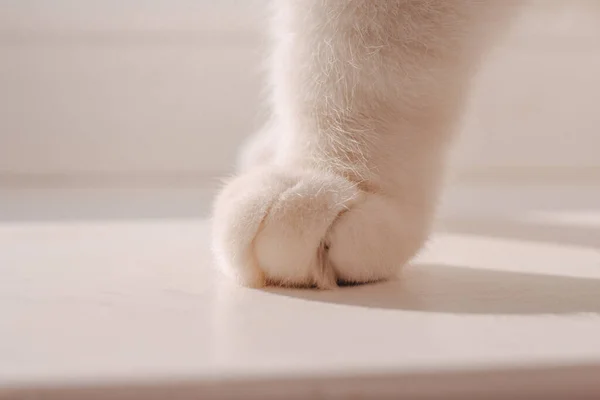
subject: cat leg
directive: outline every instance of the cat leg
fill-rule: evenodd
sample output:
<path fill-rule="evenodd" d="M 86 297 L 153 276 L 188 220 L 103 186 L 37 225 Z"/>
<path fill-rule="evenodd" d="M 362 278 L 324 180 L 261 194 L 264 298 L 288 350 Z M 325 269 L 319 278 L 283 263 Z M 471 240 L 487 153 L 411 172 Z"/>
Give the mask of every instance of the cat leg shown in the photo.
<path fill-rule="evenodd" d="M 271 71 L 273 123 L 271 132 L 277 139 L 267 159 L 249 165 L 247 171 L 231 180 L 216 199 L 213 217 L 213 248 L 219 267 L 242 284 L 257 287 L 269 284 L 331 288 L 339 281 L 368 282 L 391 278 L 419 251 L 428 236 L 442 177 L 447 149 L 455 133 L 465 100 L 470 75 L 509 7 L 510 0 L 274 0 L 273 34 L 274 44 Z"/>

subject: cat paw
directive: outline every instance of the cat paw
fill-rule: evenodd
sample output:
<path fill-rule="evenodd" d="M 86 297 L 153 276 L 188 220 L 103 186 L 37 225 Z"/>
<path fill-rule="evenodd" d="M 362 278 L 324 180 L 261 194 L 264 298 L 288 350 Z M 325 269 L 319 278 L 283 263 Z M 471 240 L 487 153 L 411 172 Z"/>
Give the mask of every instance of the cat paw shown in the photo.
<path fill-rule="evenodd" d="M 421 219 L 392 199 L 380 194 L 363 191 L 356 184 L 336 175 L 319 171 L 286 171 L 267 166 L 247 172 L 229 182 L 216 199 L 213 216 L 213 249 L 218 265 L 224 273 L 246 286 L 259 287 L 270 285 L 327 288 L 335 288 L 339 281 L 361 283 L 389 279 L 418 251 L 427 236 Z"/>

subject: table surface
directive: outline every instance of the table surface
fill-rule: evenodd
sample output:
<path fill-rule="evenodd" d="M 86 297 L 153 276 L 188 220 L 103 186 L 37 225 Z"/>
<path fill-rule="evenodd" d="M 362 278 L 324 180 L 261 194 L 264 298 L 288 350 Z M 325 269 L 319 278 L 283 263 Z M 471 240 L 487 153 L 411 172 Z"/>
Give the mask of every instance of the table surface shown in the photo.
<path fill-rule="evenodd" d="M 63 391 L 94 387 L 98 399 L 109 388 L 141 387 L 186 387 L 190 392 L 217 395 L 246 381 L 244 396 L 248 399 L 248 385 L 259 383 L 251 392 L 259 398 L 280 395 L 291 387 L 304 396 L 311 383 L 320 382 L 322 392 L 333 398 L 363 393 L 398 394 L 408 387 L 434 398 L 449 389 L 442 377 L 483 372 L 502 372 L 516 383 L 525 373 L 511 371 L 547 372 L 544 386 L 553 391 L 551 381 L 563 384 L 584 379 L 585 387 L 599 395 L 600 359 L 600 237 L 600 189 L 589 189 L 578 194 L 550 203 L 548 192 L 519 191 L 500 200 L 495 191 L 477 194 L 488 210 L 495 209 L 493 219 L 466 205 L 440 227 L 423 253 L 395 281 L 328 291 L 241 288 L 221 278 L 211 262 L 209 225 L 205 218 L 84 219 L 33 221 L 4 219 L 0 225 L 0 398 L 35 393 L 68 398 Z M 511 210 L 512 220 L 501 212 L 537 197 L 531 210 Z M 439 377 L 437 391 L 417 380 L 427 375 Z"/>

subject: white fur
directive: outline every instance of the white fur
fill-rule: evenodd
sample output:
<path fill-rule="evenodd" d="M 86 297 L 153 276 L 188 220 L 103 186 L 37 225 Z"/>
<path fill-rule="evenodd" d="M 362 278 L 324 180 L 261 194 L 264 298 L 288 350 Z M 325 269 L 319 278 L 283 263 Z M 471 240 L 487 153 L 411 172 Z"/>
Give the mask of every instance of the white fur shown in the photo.
<path fill-rule="evenodd" d="M 417 253 L 427 238 L 439 190 L 447 148 L 455 134 L 471 75 L 483 51 L 506 20 L 514 4 L 511 0 L 273 0 L 273 55 L 270 69 L 273 117 L 267 127 L 248 146 L 239 163 L 243 171 L 227 185 L 216 200 L 214 212 L 214 249 L 220 268 L 242 284 L 256 287 L 271 284 L 333 288 L 337 281 L 366 282 L 390 278 Z"/>

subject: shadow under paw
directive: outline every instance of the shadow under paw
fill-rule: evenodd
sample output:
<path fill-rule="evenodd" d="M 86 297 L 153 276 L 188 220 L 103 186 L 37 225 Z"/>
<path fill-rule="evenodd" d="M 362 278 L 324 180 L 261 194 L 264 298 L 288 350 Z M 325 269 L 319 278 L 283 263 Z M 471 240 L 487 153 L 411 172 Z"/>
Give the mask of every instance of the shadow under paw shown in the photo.
<path fill-rule="evenodd" d="M 273 288 L 265 289 L 271 294 L 314 301 L 372 308 L 441 313 L 464 314 L 539 314 L 600 313 L 600 279 L 524 273 L 520 272 L 491 270 L 457 266 L 439 265 L 417 265 L 407 268 L 400 278 L 394 280 L 364 285 L 342 281 L 339 289 L 326 291 Z"/>

